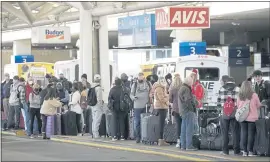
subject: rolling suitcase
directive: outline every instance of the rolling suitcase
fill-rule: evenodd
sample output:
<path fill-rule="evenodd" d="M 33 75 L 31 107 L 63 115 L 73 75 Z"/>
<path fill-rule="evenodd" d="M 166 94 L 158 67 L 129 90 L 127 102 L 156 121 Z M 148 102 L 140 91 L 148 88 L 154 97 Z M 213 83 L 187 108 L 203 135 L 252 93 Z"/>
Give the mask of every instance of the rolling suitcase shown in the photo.
<path fill-rule="evenodd" d="M 54 123 L 55 135 L 61 135 L 61 114 L 56 114 L 54 117 Z"/>
<path fill-rule="evenodd" d="M 102 136 L 106 136 L 107 135 L 106 130 L 106 115 L 104 114 L 102 114 L 102 116 L 99 128 L 99 135 Z"/>
<path fill-rule="evenodd" d="M 131 110 L 129 116 L 128 114 L 129 126 L 129 138 L 130 140 L 134 140 L 135 138 L 134 122 L 134 117 L 133 113 L 134 115 L 134 110 Z"/>
<path fill-rule="evenodd" d="M 88 108 L 84 110 L 85 116 L 84 115 L 85 119 L 85 126 L 86 124 L 85 129 L 85 133 L 88 133 L 92 135 L 92 109 L 90 108 Z"/>
<path fill-rule="evenodd" d="M 142 114 L 141 115 L 141 137 L 142 143 L 146 144 L 150 144 L 151 145 L 157 143 L 160 135 L 160 133 L 159 118 L 156 116 L 152 115 L 149 113 L 147 113 L 147 105 L 146 107 L 146 113 Z"/>
<path fill-rule="evenodd" d="M 259 118 L 256 122 L 255 120 L 256 128 L 256 132 L 254 146 L 254 150 L 256 154 L 262 156 L 266 156 L 270 157 L 270 120 L 267 115 L 267 107 L 268 106 L 264 105 L 260 108 L 260 113 Z"/>
<path fill-rule="evenodd" d="M 168 114 L 164 128 L 163 139 L 168 143 L 176 143 L 178 138 L 179 138 L 177 134 L 177 128 L 176 123 L 173 123 L 172 119 L 171 106 L 168 111 Z"/>
<path fill-rule="evenodd" d="M 76 117 L 76 113 L 71 111 L 67 111 L 67 112 L 61 115 L 61 123 L 62 133 L 63 135 L 76 136 L 78 132 L 77 133 Z"/>
<path fill-rule="evenodd" d="M 113 125 L 114 123 L 113 119 L 113 115 L 110 111 L 107 115 L 106 113 L 106 127 L 107 135 L 110 137 L 114 136 L 113 135 L 113 127 L 114 129 Z"/>
<path fill-rule="evenodd" d="M 53 135 L 55 134 L 55 123 L 54 125 L 55 121 L 55 115 L 51 116 L 47 116 L 46 131 L 46 137 L 49 138 Z"/>

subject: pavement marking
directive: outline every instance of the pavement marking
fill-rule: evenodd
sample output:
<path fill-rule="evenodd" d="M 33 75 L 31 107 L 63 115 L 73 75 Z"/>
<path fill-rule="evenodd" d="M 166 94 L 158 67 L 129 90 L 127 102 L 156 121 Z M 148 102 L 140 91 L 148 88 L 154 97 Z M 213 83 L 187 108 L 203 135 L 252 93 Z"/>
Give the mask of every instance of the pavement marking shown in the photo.
<path fill-rule="evenodd" d="M 16 136 L 16 133 L 14 132 L 2 131 L 1 130 L 1 134 L 7 135 L 11 135 Z"/>
<path fill-rule="evenodd" d="M 118 146 L 114 146 L 103 144 L 91 143 L 87 142 L 83 142 L 71 140 L 59 139 L 55 138 L 51 138 L 52 141 L 54 141 L 66 143 L 76 144 L 80 145 L 84 145 L 93 147 L 97 147 L 110 149 L 119 150 L 127 151 L 136 152 L 147 154 L 152 154 L 156 155 L 165 156 L 172 158 L 183 159 L 191 161 L 212 161 L 210 160 L 199 158 L 190 157 L 182 155 L 178 155 L 167 153 L 160 152 L 156 151 L 148 150 L 139 149 L 123 147 Z"/>
<path fill-rule="evenodd" d="M 250 161 L 250 159 L 245 159 L 247 160 L 239 158 L 227 157 L 220 155 L 212 155 L 205 153 L 193 152 L 183 151 L 179 149 L 179 150 L 168 149 L 159 147 L 151 147 L 142 145 L 138 147 L 143 147 L 148 149 L 152 149 L 159 150 L 168 151 L 178 153 L 180 152 L 181 153 L 192 155 L 201 156 L 211 158 L 215 158 L 227 160 L 238 161 Z M 112 144 L 118 144 L 123 145 L 123 143 L 119 143 L 111 141 L 106 141 L 91 139 L 94 142 L 100 142 Z M 137 144 L 133 144 L 129 143 L 126 145 L 133 146 L 138 146 Z M 72 136 L 71 137 L 71 138 L 76 139 L 80 139 L 80 137 Z"/>
<path fill-rule="evenodd" d="M 19 143 L 23 143 L 36 142 L 47 142 L 44 140 L 45 141 L 39 140 L 29 140 L 27 141 L 8 141 L 2 142 L 4 141 L 0 142 L 3 144 L 7 143 L 5 144 Z"/>

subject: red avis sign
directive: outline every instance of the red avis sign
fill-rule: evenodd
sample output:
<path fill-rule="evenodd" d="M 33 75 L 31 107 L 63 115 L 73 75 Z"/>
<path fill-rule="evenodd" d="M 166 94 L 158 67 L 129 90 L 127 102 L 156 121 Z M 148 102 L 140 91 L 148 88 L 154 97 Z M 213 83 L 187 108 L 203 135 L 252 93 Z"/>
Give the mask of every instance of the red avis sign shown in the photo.
<path fill-rule="evenodd" d="M 210 28 L 210 18 L 209 7 L 170 7 L 169 9 L 169 13 L 168 18 L 169 28 Z"/>
<path fill-rule="evenodd" d="M 169 27 L 168 15 L 164 9 L 160 8 L 155 10 L 156 24 L 156 28 L 157 30 L 161 29 L 165 29 Z"/>

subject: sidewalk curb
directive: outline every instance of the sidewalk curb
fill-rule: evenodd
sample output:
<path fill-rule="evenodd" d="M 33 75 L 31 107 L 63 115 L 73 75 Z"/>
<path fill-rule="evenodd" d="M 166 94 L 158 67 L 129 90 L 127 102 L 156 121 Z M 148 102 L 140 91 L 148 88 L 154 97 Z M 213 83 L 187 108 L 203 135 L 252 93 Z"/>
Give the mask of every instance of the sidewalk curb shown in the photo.
<path fill-rule="evenodd" d="M 51 138 L 52 141 L 67 143 L 81 145 L 89 146 L 93 147 L 97 147 L 109 149 L 119 150 L 124 151 L 137 152 L 147 154 L 157 155 L 170 157 L 171 158 L 182 159 L 192 161 L 212 161 L 210 160 L 199 158 L 191 157 L 182 155 L 178 155 L 174 154 L 159 152 L 160 151 L 147 150 L 131 148 L 118 146 L 107 145 L 105 144 L 100 144 L 88 142 L 83 142 L 71 140 L 60 139 L 56 138 Z"/>
<path fill-rule="evenodd" d="M 14 132 L 1 131 L 1 134 L 6 135 L 11 135 L 16 136 L 16 133 Z"/>

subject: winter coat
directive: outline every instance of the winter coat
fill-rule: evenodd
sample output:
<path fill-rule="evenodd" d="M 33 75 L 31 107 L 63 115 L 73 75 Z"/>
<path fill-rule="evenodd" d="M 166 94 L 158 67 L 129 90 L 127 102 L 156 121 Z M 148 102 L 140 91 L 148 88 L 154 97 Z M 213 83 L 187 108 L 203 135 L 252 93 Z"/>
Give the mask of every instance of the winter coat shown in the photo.
<path fill-rule="evenodd" d="M 41 107 L 40 113 L 47 116 L 55 115 L 57 112 L 57 108 L 60 108 L 62 105 L 62 103 L 58 100 L 55 98 L 51 99 L 45 100 L 44 101 Z"/>
<path fill-rule="evenodd" d="M 153 86 L 154 92 L 154 109 L 168 109 L 169 107 L 169 97 L 166 90 L 166 87 L 156 82 Z"/>

